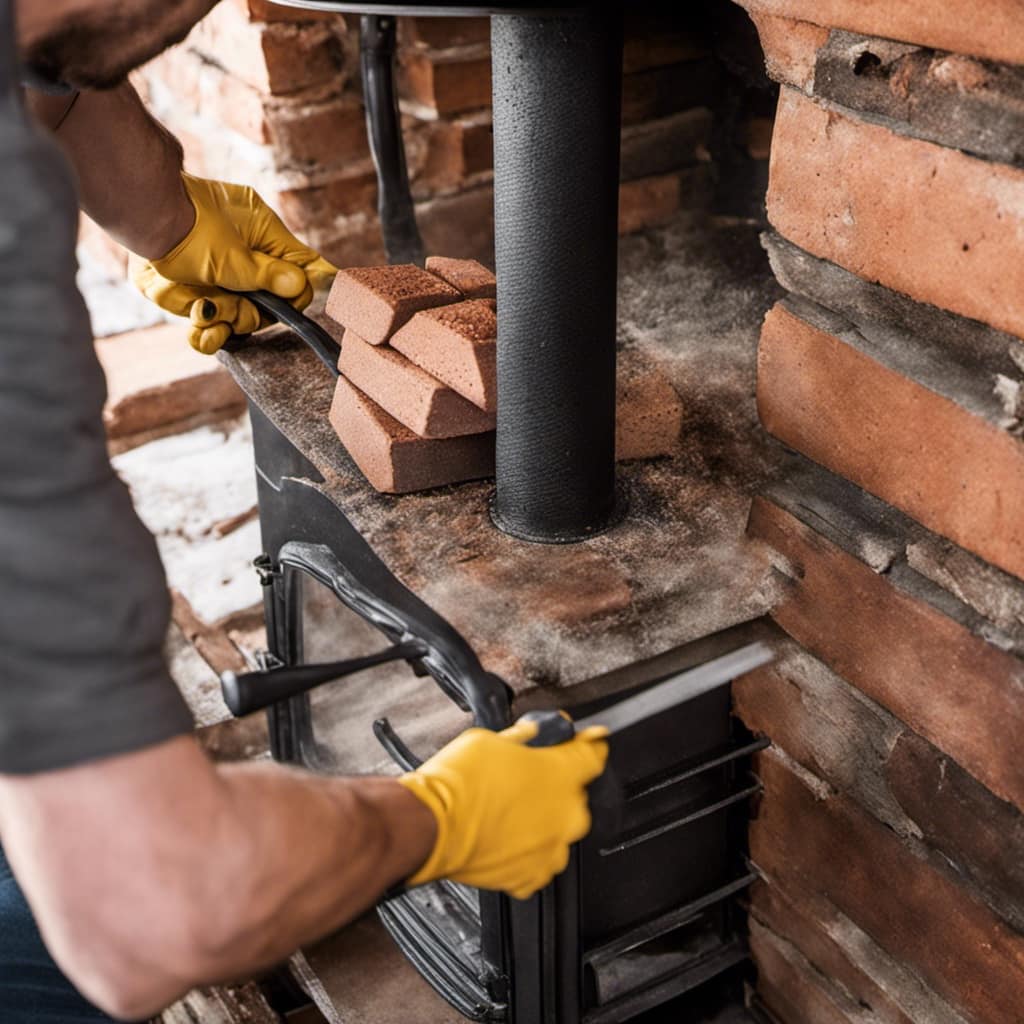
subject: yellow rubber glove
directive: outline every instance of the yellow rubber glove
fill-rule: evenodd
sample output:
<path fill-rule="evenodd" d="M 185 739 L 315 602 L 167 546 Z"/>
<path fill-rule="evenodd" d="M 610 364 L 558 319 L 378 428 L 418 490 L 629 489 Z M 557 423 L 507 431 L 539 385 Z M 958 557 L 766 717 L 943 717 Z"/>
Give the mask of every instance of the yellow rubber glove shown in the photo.
<path fill-rule="evenodd" d="M 204 354 L 214 354 L 232 334 L 250 333 L 266 323 L 252 302 L 226 291 L 269 290 L 301 310 L 311 302 L 315 290 L 330 284 L 338 270 L 292 235 L 277 216 L 251 187 L 202 179 L 182 173 L 183 184 L 196 210 L 195 223 L 187 236 L 163 258 L 149 261 L 134 255 L 129 262 L 132 279 L 143 294 L 167 311 L 191 319 L 189 343 Z"/>
<path fill-rule="evenodd" d="M 537 723 L 522 721 L 499 733 L 477 728 L 467 730 L 414 771 L 398 780 L 430 809 L 437 820 L 438 834 L 434 849 L 425 864 L 408 881 L 413 886 L 444 877 L 475 887 L 504 891 L 523 900 L 544 886 L 568 864 L 570 845 L 584 837 L 591 825 L 585 786 L 602 773 L 607 757 L 606 728 L 593 726 L 580 732 L 572 741 L 553 747 L 532 748 L 524 745 L 537 731 Z"/>

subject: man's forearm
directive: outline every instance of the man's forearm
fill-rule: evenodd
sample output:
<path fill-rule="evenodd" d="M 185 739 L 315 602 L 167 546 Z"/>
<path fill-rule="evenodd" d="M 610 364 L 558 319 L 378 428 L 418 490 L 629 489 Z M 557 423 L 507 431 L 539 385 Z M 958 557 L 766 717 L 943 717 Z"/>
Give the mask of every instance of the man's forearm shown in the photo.
<path fill-rule="evenodd" d="M 86 995 L 112 1014 L 138 1019 L 159 1010 L 193 986 L 247 975 L 282 960 L 302 944 L 329 932 L 371 905 L 391 884 L 412 874 L 430 853 L 436 834 L 432 813 L 394 780 L 323 778 L 269 764 L 217 768 L 205 760 L 192 739 L 183 737 L 144 751 L 70 769 L 22 778 L 0 777 L 0 826 L 6 851 L 54 957 Z"/>
<path fill-rule="evenodd" d="M 154 259 L 164 256 L 190 231 L 196 214 L 181 182 L 182 154 L 179 142 L 147 112 L 133 87 L 127 81 L 113 90 L 81 92 L 69 110 L 67 97 L 56 98 L 28 91 L 28 104 L 42 124 L 53 130 L 78 174 L 81 208 L 118 241 L 141 256 Z"/>

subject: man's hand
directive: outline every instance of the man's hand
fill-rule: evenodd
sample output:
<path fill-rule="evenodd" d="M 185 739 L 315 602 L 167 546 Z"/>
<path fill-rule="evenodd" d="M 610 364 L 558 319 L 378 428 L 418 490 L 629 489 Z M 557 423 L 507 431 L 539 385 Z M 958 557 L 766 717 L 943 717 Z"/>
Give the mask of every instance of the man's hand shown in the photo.
<path fill-rule="evenodd" d="M 143 294 L 169 312 L 191 318 L 190 345 L 207 355 L 216 352 L 232 334 L 250 333 L 266 323 L 253 303 L 230 292 L 266 289 L 287 300 L 300 311 L 308 305 L 316 289 L 328 285 L 338 270 L 292 235 L 277 216 L 251 187 L 201 179 L 182 173 L 185 189 L 196 211 L 194 225 L 181 242 L 162 258 L 148 260 L 133 256 L 130 275 Z"/>
<path fill-rule="evenodd" d="M 536 723 L 521 721 L 500 733 L 475 728 L 467 730 L 417 769 L 398 781 L 429 807 L 438 822 L 438 836 L 431 855 L 409 881 L 413 886 L 444 877 L 472 886 L 503 891 L 523 900 L 544 886 L 567 866 L 570 845 L 586 836 L 591 822 L 585 786 L 602 773 L 608 754 L 605 729 L 596 726 L 582 731 L 571 741 L 553 747 L 531 748 L 524 745 L 537 731 Z"/>

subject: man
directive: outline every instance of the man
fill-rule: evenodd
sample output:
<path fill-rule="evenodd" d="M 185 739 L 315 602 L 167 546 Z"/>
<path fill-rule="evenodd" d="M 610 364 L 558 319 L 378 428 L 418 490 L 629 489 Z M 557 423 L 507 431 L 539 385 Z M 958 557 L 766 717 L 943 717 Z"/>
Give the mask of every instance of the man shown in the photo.
<path fill-rule="evenodd" d="M 75 167 L 83 207 L 139 256 L 138 278 L 149 295 L 192 318 L 191 341 L 211 352 L 233 331 L 254 328 L 256 312 L 222 290 L 266 287 L 302 306 L 331 267 L 293 238 L 252 191 L 182 176 L 180 148 L 147 114 L 123 78 L 128 70 L 183 36 L 214 0 L 20 0 L 16 45 L 10 0 L 0 2 L 0 156 L 4 172 L 0 198 L 0 556 L 6 589 L 0 615 L 0 834 L 10 869 L 0 855 L 0 1018 L 7 1024 L 140 1018 L 154 1013 L 195 985 L 249 975 L 366 910 L 392 883 L 446 877 L 524 897 L 565 867 L 569 845 L 589 830 L 585 785 L 602 770 L 607 751 L 599 729 L 558 748 L 530 749 L 525 723 L 499 734 L 470 729 L 416 772 L 401 778 L 319 778 L 275 765 L 214 766 L 190 735 L 190 718 L 160 658 L 169 609 L 158 556 L 107 460 L 100 416 L 104 392 L 84 306 L 74 287 L 76 196 L 66 158 L 22 109 L 20 82 L 41 83 L 57 93 L 31 100 Z"/>

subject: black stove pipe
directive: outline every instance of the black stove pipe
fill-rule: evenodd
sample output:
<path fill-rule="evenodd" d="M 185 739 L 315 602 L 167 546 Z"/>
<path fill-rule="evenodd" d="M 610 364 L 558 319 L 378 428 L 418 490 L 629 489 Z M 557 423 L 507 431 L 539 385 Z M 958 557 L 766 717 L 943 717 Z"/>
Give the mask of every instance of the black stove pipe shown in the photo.
<path fill-rule="evenodd" d="M 491 514 L 497 526 L 508 534 L 531 541 L 561 543 L 582 540 L 611 526 L 617 519 L 614 455 L 618 182 L 622 51 L 621 17 L 590 10 L 581 16 L 494 16 L 491 21 L 495 182 L 495 227 L 498 292 L 498 363 L 497 488 Z"/>

